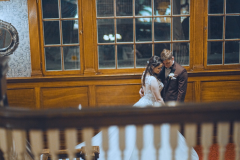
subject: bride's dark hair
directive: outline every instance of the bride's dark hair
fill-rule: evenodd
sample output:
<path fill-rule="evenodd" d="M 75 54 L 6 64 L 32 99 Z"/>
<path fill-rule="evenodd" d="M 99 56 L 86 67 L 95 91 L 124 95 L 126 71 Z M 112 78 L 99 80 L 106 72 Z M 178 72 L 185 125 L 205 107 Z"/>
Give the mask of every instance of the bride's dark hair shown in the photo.
<path fill-rule="evenodd" d="M 145 78 L 147 73 L 149 73 L 151 75 L 155 76 L 157 79 L 157 75 L 154 73 L 153 72 L 153 68 L 154 68 L 160 65 L 162 62 L 160 58 L 160 57 L 154 55 L 154 56 L 151 57 L 147 63 L 147 66 L 144 73 L 142 82 L 143 84 L 141 85 L 145 86 Z"/>

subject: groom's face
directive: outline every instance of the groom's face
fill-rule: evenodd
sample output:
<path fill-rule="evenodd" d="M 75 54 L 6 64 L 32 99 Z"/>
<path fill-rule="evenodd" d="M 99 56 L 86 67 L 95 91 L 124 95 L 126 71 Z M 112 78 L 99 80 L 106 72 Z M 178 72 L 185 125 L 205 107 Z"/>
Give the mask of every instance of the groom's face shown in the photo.
<path fill-rule="evenodd" d="M 168 59 L 164 61 L 163 62 L 164 66 L 167 68 L 169 68 L 173 65 L 174 57 L 170 58 L 172 59 Z"/>

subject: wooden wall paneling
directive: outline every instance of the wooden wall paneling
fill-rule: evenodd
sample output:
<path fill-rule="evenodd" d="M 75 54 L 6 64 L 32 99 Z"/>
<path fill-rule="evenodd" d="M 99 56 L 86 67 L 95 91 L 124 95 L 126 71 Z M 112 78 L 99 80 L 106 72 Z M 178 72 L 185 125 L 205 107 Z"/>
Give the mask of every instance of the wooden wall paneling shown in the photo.
<path fill-rule="evenodd" d="M 39 21 L 37 5 L 37 1 L 35 0 L 28 0 L 28 12 L 29 30 L 30 45 L 31 59 L 31 65 L 32 71 L 31 76 L 42 76 L 41 59 L 40 39 L 39 26 Z"/>
<path fill-rule="evenodd" d="M 88 93 L 88 87 L 84 86 L 86 87 L 67 87 L 49 88 L 41 88 L 41 107 L 44 108 L 50 108 L 69 107 L 78 107 L 80 103 L 83 107 L 89 106 Z"/>
<path fill-rule="evenodd" d="M 185 101 L 183 102 L 194 102 L 195 100 L 194 94 L 195 96 L 194 89 L 194 82 L 188 82 L 187 90 L 185 98 Z"/>
<path fill-rule="evenodd" d="M 9 105 L 11 107 L 15 107 L 32 108 L 32 109 L 36 108 L 36 105 L 35 92 L 34 88 L 8 88 L 7 93 Z"/>
<path fill-rule="evenodd" d="M 35 99 L 36 109 L 40 109 L 41 107 L 41 98 L 40 95 L 41 97 L 40 93 L 41 91 L 40 87 L 35 87 Z"/>
<path fill-rule="evenodd" d="M 138 93 L 141 86 L 140 84 L 130 84 L 128 85 L 126 84 L 124 85 L 98 86 L 96 86 L 96 104 L 98 107 L 103 106 L 111 106 L 128 105 L 132 105 L 137 102 L 140 98 L 139 93 Z"/>
<path fill-rule="evenodd" d="M 195 81 L 194 83 L 195 97 L 195 102 L 201 102 L 201 82 L 199 81 Z"/>
<path fill-rule="evenodd" d="M 204 102 L 224 101 L 234 101 L 239 100 L 240 94 L 240 81 L 224 81 L 212 82 L 204 81 L 206 82 L 201 82 L 201 101 Z"/>
<path fill-rule="evenodd" d="M 95 107 L 96 105 L 96 89 L 95 85 L 91 85 L 87 88 L 89 89 L 88 93 L 89 101 L 89 106 L 91 107 Z"/>

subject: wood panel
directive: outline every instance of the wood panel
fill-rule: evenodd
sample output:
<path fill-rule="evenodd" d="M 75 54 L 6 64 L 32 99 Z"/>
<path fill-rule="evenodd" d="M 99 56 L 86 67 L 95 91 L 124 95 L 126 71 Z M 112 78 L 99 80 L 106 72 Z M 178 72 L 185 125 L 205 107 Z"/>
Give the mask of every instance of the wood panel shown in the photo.
<path fill-rule="evenodd" d="M 83 107 L 115 106 L 124 105 L 132 105 L 140 99 L 138 92 L 140 87 L 140 75 L 119 75 L 115 76 L 69 77 L 51 77 L 35 78 L 37 77 L 8 79 L 7 83 L 8 89 L 8 97 L 10 105 L 21 106 L 19 107 L 42 108 L 72 107 L 76 107 L 81 103 Z M 226 72 L 221 73 L 212 73 L 215 75 L 209 76 L 206 72 L 204 76 L 202 72 L 200 75 L 190 76 L 194 73 L 189 73 L 187 92 L 185 99 L 185 102 L 198 102 L 239 100 L 240 94 L 240 79 L 239 72 L 237 72 L 233 75 L 226 74 Z"/>
<path fill-rule="evenodd" d="M 240 94 L 240 81 L 219 81 L 217 82 L 201 82 L 201 101 L 205 102 L 224 101 L 232 101 L 239 100 Z"/>
<path fill-rule="evenodd" d="M 185 102 L 194 102 L 194 91 L 193 86 L 194 88 L 194 83 L 192 82 L 188 82 L 187 90 L 185 98 Z"/>
<path fill-rule="evenodd" d="M 35 101 L 35 92 L 34 88 L 25 88 L 11 89 L 11 88 L 7 90 L 7 94 L 8 98 L 9 106 L 13 107 L 17 107 L 32 108 L 36 108 Z"/>
<path fill-rule="evenodd" d="M 128 105 L 132 105 L 137 102 L 140 98 L 139 94 L 138 92 L 141 87 L 141 85 L 137 84 L 135 85 L 124 85 L 106 86 L 96 86 L 96 105 L 99 106 L 111 106 Z"/>
<path fill-rule="evenodd" d="M 78 107 L 80 103 L 84 108 L 85 105 L 85 107 L 89 105 L 88 94 L 88 87 L 64 87 L 60 88 L 42 88 L 41 91 L 41 107 L 44 108 L 49 108 L 68 107 Z"/>

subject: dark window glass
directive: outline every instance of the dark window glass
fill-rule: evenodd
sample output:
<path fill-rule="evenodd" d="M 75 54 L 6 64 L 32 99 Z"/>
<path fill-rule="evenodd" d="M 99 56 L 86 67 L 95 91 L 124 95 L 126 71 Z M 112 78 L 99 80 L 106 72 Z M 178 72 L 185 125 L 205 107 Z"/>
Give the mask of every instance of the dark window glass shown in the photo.
<path fill-rule="evenodd" d="M 224 38 L 229 39 L 239 39 L 240 37 L 240 16 L 226 16 L 226 28 L 225 35 L 226 37 Z"/>
<path fill-rule="evenodd" d="M 45 21 L 43 22 L 44 28 L 44 39 L 45 45 L 52 44 L 60 44 L 60 36 L 59 25 L 59 21 Z"/>
<path fill-rule="evenodd" d="M 228 64 L 234 64 L 238 63 L 239 65 L 239 58 L 240 50 L 239 45 L 240 47 L 240 41 L 227 41 L 229 42 L 225 42 L 225 62 L 223 63 Z"/>
<path fill-rule="evenodd" d="M 224 10 L 223 9 L 224 4 L 224 0 L 209 0 L 208 3 L 209 1 L 208 8 L 208 13 L 211 14 L 222 14 Z"/>
<path fill-rule="evenodd" d="M 99 55 L 98 59 L 99 61 L 99 68 L 102 69 L 115 68 L 115 49 L 114 45 L 101 45 L 99 46 L 98 47 L 98 51 Z"/>
<path fill-rule="evenodd" d="M 43 19 L 48 18 L 59 18 L 58 2 L 58 0 L 42 0 L 42 9 Z"/>
<path fill-rule="evenodd" d="M 134 54 L 133 45 L 118 45 L 117 48 L 117 56 L 118 64 L 118 68 L 133 68 L 134 66 Z"/>
<path fill-rule="evenodd" d="M 208 42 L 208 56 L 207 63 L 208 65 L 215 64 L 222 64 L 222 42 Z"/>
<path fill-rule="evenodd" d="M 136 44 L 136 67 L 145 67 L 149 58 L 151 58 L 152 54 L 152 44 Z"/>
<path fill-rule="evenodd" d="M 46 47 L 45 50 L 45 54 L 46 70 L 49 71 L 53 71 L 62 70 L 62 64 L 61 51 L 60 47 Z"/>
<path fill-rule="evenodd" d="M 208 19 L 208 39 L 223 39 L 223 17 L 221 16 L 209 16 Z"/>

